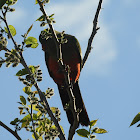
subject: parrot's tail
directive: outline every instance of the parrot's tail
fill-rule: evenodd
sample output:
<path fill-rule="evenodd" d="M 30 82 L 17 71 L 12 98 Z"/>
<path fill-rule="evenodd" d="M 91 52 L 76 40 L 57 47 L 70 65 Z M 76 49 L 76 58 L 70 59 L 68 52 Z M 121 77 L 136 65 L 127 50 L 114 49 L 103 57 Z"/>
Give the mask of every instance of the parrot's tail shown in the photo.
<path fill-rule="evenodd" d="M 79 123 L 84 126 L 88 126 L 90 123 L 90 121 L 85 107 L 81 94 L 79 87 L 79 85 L 78 80 L 73 86 L 73 93 L 75 97 L 76 103 L 76 108 L 80 110 L 81 112 L 79 114 Z M 69 103 L 69 97 L 67 92 L 65 88 L 61 88 L 59 85 L 58 87 L 61 99 L 63 106 L 64 108 L 66 104 Z M 69 123 L 72 125 L 74 120 L 73 117 L 71 110 L 67 109 L 69 110 L 66 110 L 67 115 Z"/>

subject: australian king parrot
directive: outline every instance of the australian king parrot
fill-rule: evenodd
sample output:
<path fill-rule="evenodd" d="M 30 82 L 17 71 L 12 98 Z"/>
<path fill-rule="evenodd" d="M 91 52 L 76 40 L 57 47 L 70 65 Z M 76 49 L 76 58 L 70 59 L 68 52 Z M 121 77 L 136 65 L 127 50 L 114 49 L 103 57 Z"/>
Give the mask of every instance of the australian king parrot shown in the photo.
<path fill-rule="evenodd" d="M 64 38 L 68 41 L 66 43 L 62 44 L 61 48 L 62 53 L 62 57 L 64 64 L 69 65 L 70 69 L 70 78 L 72 85 L 73 83 L 72 90 L 75 97 L 75 102 L 77 110 L 78 109 L 82 111 L 79 114 L 79 123 L 84 126 L 88 126 L 90 122 L 84 103 L 82 98 L 79 86 L 79 79 L 81 68 L 82 61 L 81 50 L 80 45 L 78 41 L 74 36 L 66 34 L 64 34 Z M 64 108 L 65 106 L 65 105 L 69 103 L 69 97 L 65 86 L 64 79 L 64 75 L 62 71 L 60 69 L 58 63 L 57 53 L 55 43 L 52 37 L 45 37 L 45 35 L 42 31 L 39 37 L 39 41 L 41 42 L 43 51 L 45 52 L 45 59 L 49 74 L 57 85 L 63 106 Z M 72 125 L 74 120 L 73 121 L 73 116 L 71 111 L 70 109 L 66 109 L 66 112 L 69 123 Z M 61 33 L 57 31 L 55 31 L 58 38 L 62 37 L 61 36 Z"/>

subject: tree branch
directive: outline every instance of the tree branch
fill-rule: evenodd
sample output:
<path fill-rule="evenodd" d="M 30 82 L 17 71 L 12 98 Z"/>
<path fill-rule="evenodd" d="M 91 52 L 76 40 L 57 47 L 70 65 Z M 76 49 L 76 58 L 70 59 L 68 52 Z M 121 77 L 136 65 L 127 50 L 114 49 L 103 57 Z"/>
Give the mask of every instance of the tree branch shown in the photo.
<path fill-rule="evenodd" d="M 85 63 L 86 62 L 90 52 L 91 52 L 92 46 L 91 45 L 93 41 L 93 39 L 95 35 L 97 32 L 98 29 L 99 31 L 99 27 L 97 27 L 98 19 L 102 4 L 103 0 L 99 0 L 98 6 L 96 12 L 93 22 L 93 29 L 90 37 L 88 41 L 88 44 L 87 49 L 84 56 L 83 60 L 82 69 L 84 67 Z"/>
<path fill-rule="evenodd" d="M 43 3 L 40 2 L 40 0 L 37 0 L 40 6 L 40 9 L 45 17 L 48 24 L 50 28 L 50 30 L 52 34 L 56 47 L 57 53 L 57 57 L 59 66 L 64 75 L 65 79 L 65 83 L 67 87 L 68 97 L 69 95 L 70 101 L 70 108 L 72 112 L 74 119 L 73 125 L 71 126 L 70 127 L 69 134 L 69 138 L 67 139 L 72 140 L 73 137 L 75 133 L 75 131 L 78 127 L 79 123 L 79 115 L 78 115 L 75 103 L 75 98 L 72 91 L 71 82 L 69 77 L 69 73 L 70 72 L 66 71 L 65 66 L 63 62 L 62 55 L 63 55 L 61 51 L 61 44 L 60 44 L 55 32 L 52 24 L 50 23 L 49 18 L 49 17 L 45 11 L 43 4 Z"/>
<path fill-rule="evenodd" d="M 34 86 L 35 86 L 39 94 L 40 98 L 41 101 L 45 103 L 45 108 L 47 111 L 47 112 L 51 118 L 57 128 L 59 133 L 60 133 L 59 137 L 61 140 L 65 140 L 64 134 L 63 133 L 58 122 L 54 116 L 47 101 L 45 96 L 40 89 L 37 83 L 35 82 Z M 32 75 L 32 74 L 25 61 L 21 52 L 20 54 L 22 62 L 21 63 L 27 70 L 30 75 Z M 35 80 L 33 76 L 34 82 Z"/>
<path fill-rule="evenodd" d="M 16 131 L 14 131 L 7 126 L 2 122 L 0 120 L 0 126 L 2 126 L 4 128 L 17 138 L 17 140 L 22 140 L 19 136 Z"/>
<path fill-rule="evenodd" d="M 57 128 L 59 133 L 60 133 L 59 138 L 62 140 L 66 140 L 64 135 L 57 120 L 56 119 L 53 114 L 47 101 L 45 96 L 40 89 L 36 81 L 34 85 L 35 86 L 39 94 L 40 100 L 45 103 L 46 107 L 45 105 L 45 110 L 46 108 L 47 112 L 51 118 Z M 20 57 L 21 62 L 20 62 L 27 70 L 29 74 L 30 75 L 31 75 L 34 81 L 35 81 L 34 77 L 33 77 L 31 72 L 26 63 L 23 56 L 22 52 L 19 52 L 19 54 L 17 54 L 18 59 Z M 6 14 L 2 16 L 4 16 L 4 18 L 1 18 L 5 23 L 8 30 L 8 32 L 15 46 L 15 50 L 16 48 L 17 50 L 18 46 L 13 37 L 8 26 L 8 24 L 6 20 Z"/>

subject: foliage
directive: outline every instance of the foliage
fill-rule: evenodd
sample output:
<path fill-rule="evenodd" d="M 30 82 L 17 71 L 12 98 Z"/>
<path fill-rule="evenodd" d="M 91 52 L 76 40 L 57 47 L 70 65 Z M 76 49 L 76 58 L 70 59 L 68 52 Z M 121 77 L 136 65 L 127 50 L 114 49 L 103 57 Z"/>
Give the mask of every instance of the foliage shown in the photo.
<path fill-rule="evenodd" d="M 104 129 L 96 127 L 93 127 L 96 125 L 97 121 L 98 120 L 93 120 L 90 122 L 89 129 L 88 130 L 84 129 L 80 129 L 76 131 L 79 136 L 84 137 L 90 140 L 94 140 L 92 139 L 96 140 L 98 139 L 95 139 L 96 137 L 97 136 L 93 133 L 99 134 L 103 134 L 108 132 Z"/>
<path fill-rule="evenodd" d="M 28 131 L 32 133 L 32 136 L 35 140 L 34 134 L 33 132 L 35 131 L 35 133 L 38 139 L 41 140 L 42 140 L 44 136 L 44 139 L 51 138 L 53 139 L 58 136 L 59 132 L 58 133 L 57 129 L 48 115 L 46 111 L 45 106 L 43 102 L 40 102 L 38 97 L 36 97 L 38 93 L 37 91 L 32 91 L 30 86 L 27 86 L 23 88 L 23 92 L 24 91 L 26 95 L 24 96 L 21 95 L 20 98 L 20 102 L 17 102 L 21 105 L 17 108 L 19 108 L 19 112 L 22 117 L 21 119 L 17 118 L 14 119 L 10 124 L 14 125 L 16 130 L 17 131 L 18 131 L 24 128 Z M 51 108 L 51 109 L 58 121 L 60 121 L 60 111 L 58 108 L 54 107 Z M 49 89 L 44 92 L 46 98 L 50 98 L 54 93 L 52 89 Z M 34 126 L 35 130 L 33 129 Z M 28 97 L 25 97 L 26 96 Z"/>
<path fill-rule="evenodd" d="M 51 118 L 49 116 L 47 111 L 46 111 L 44 102 L 41 102 L 37 96 L 38 96 L 38 91 L 32 91 L 32 86 L 37 82 L 43 81 L 42 80 L 42 72 L 40 68 L 40 66 L 36 66 L 30 65 L 26 68 L 26 67 L 20 70 L 15 74 L 18 78 L 25 86 L 23 90 L 25 94 L 20 96 L 20 100 L 18 103 L 21 105 L 18 107 L 21 117 L 19 118 L 15 118 L 12 122 L 11 120 L 10 124 L 15 126 L 15 131 L 19 131 L 24 128 L 28 131 L 32 133 L 32 137 L 39 140 L 46 139 L 55 139 L 55 137 L 58 137 L 59 133 Z M 9 25 L 6 27 L 0 27 L 0 51 L 4 51 L 5 54 L 4 57 L 0 57 L 0 67 L 4 64 L 6 64 L 6 68 L 11 66 L 16 67 L 20 64 L 22 64 L 23 59 L 21 57 L 21 53 L 22 55 L 25 50 L 25 48 L 35 48 L 38 46 L 38 42 L 36 38 L 29 36 L 28 38 L 28 36 L 33 26 L 32 24 L 24 35 L 20 35 L 24 38 L 21 44 L 19 44 L 14 48 L 10 50 L 8 48 L 8 42 L 7 38 L 9 39 L 14 38 L 12 37 L 16 35 L 16 30 L 13 25 Z M 5 17 L 0 17 L 1 21 L 6 21 L 6 13 L 11 11 L 10 5 L 12 5 L 16 3 L 18 1 L 12 0 L 8 1 L 2 1 L 0 2 L 0 6 L 2 9 L 4 14 L 2 15 Z M 51 109 L 54 115 L 59 122 L 60 120 L 60 111 L 59 109 L 55 107 L 51 107 Z M 54 93 L 53 89 L 48 88 L 43 94 L 44 94 L 46 98 L 52 98 L 50 97 L 54 95 Z M 32 73 L 29 73 L 29 69 L 30 71 Z"/>

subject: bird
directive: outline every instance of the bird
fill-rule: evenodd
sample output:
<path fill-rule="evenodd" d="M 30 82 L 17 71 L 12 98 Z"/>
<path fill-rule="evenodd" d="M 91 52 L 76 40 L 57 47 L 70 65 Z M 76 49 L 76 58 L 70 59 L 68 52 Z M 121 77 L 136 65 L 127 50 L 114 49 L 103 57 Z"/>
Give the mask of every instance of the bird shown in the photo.
<path fill-rule="evenodd" d="M 75 101 L 76 109 L 82 110 L 79 113 L 79 124 L 81 124 L 83 126 L 88 126 L 90 123 L 90 121 L 84 104 L 80 90 L 79 85 L 79 78 L 81 70 L 82 62 L 82 57 L 80 45 L 78 41 L 75 36 L 74 36 L 67 34 L 64 33 L 63 36 L 65 41 L 66 42 L 61 45 L 62 59 L 64 64 L 69 66 L 70 72 L 69 77 L 70 75 L 70 80 L 72 84 L 72 91 L 75 98 Z M 65 109 L 66 105 L 67 104 L 68 104 L 70 100 L 66 89 L 65 82 L 64 74 L 60 69 L 58 62 L 56 45 L 52 36 L 48 37 L 46 37 L 46 36 L 43 31 L 42 31 L 39 37 L 39 40 L 42 46 L 42 49 L 45 53 L 45 60 L 48 71 L 50 76 L 58 86 L 58 89 L 62 103 L 63 107 L 66 112 L 68 120 L 71 125 L 73 125 L 74 119 L 72 112 L 70 109 Z M 56 34 L 59 40 L 59 42 L 62 37 L 62 33 L 57 31 L 55 31 Z"/>

